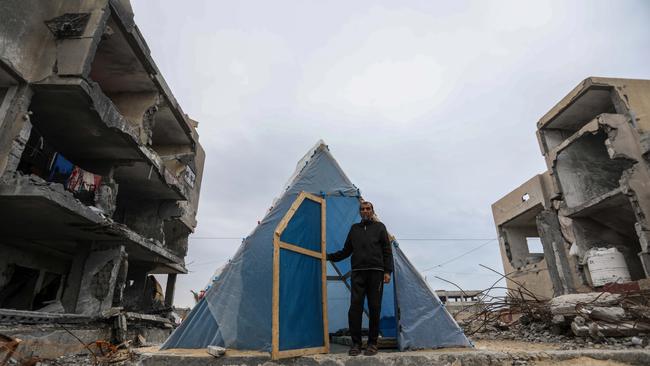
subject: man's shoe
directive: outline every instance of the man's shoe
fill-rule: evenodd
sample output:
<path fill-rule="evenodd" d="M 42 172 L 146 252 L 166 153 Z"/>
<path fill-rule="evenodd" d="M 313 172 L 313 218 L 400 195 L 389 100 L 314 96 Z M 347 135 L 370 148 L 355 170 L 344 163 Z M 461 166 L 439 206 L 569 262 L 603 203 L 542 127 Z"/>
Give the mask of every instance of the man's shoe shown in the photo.
<path fill-rule="evenodd" d="M 378 353 L 378 349 L 376 345 L 372 344 L 368 344 L 367 348 L 364 353 L 365 356 L 373 356 L 377 354 Z"/>
<path fill-rule="evenodd" d="M 360 346 L 355 344 L 351 346 L 348 352 L 348 355 L 353 356 L 358 356 L 361 352 Z"/>

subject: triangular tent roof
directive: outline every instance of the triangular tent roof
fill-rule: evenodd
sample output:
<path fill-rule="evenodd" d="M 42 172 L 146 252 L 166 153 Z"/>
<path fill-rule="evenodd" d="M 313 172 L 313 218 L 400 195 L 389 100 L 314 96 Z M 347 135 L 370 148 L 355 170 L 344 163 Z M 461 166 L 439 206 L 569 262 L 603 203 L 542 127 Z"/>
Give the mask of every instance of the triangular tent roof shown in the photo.
<path fill-rule="evenodd" d="M 331 154 L 325 142 L 319 141 L 299 163 L 296 172 L 290 179 L 283 192 L 261 222 L 244 241 L 234 256 L 208 290 L 206 294 L 164 344 L 161 348 L 202 348 L 213 345 L 234 349 L 272 351 L 273 327 L 273 298 L 274 232 L 288 211 L 295 212 L 294 201 L 304 192 L 324 199 L 326 246 L 328 253 L 341 249 L 351 224 L 361 220 L 358 213 L 360 193 L 347 177 Z M 384 287 L 380 332 L 385 337 L 396 337 L 400 350 L 472 345 L 438 298 L 394 241 L 393 245 L 394 269 L 393 281 Z M 345 275 L 350 271 L 350 258 L 335 264 L 327 263 L 327 311 L 326 321 L 330 334 L 347 327 L 347 312 L 349 305 L 349 293 L 345 281 L 349 281 Z M 299 317 L 295 311 L 286 317 Z M 290 308 L 297 305 L 284 303 L 285 307 Z M 314 296 L 320 299 L 316 290 Z"/>

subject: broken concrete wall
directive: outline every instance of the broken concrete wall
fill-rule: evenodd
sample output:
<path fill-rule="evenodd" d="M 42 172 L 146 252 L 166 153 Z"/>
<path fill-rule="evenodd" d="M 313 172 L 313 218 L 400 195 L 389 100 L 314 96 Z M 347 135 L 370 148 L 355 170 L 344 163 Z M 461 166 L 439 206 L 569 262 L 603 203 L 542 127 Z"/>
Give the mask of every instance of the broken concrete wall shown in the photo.
<path fill-rule="evenodd" d="M 8 0 L 0 3 L 0 32 L 3 46 L 0 53 L 0 60 L 10 65 L 24 79 L 30 82 L 44 79 L 54 72 L 63 75 L 87 75 L 90 63 L 100 36 L 107 16 L 107 0 L 66 1 L 62 0 L 45 2 L 30 0 Z M 66 33 L 76 29 L 80 31 L 71 35 Z M 65 14 L 71 14 L 73 17 L 61 18 Z"/>
<path fill-rule="evenodd" d="M 55 324 L 50 324 L 35 326 L 31 325 L 12 325 L 0 326 L 0 333 L 11 337 L 20 339 L 19 347 L 16 350 L 16 354 L 22 356 L 22 358 L 37 357 L 44 359 L 55 359 L 64 354 L 86 353 L 85 344 L 91 344 L 98 340 L 110 339 L 111 333 L 111 329 L 107 327 L 102 327 L 95 324 L 86 325 L 80 324 L 69 324 L 63 325 L 67 330 L 63 329 L 61 325 Z"/>
<path fill-rule="evenodd" d="M 45 25 L 44 21 L 58 15 L 58 10 L 64 1 L 48 1 L 44 3 L 37 0 L 8 0 L 0 2 L 0 40 L 1 44 L 0 61 L 7 64 L 25 80 L 39 80 L 49 75 L 56 63 L 56 46 L 54 37 Z"/>
<path fill-rule="evenodd" d="M 545 209 L 536 216 L 536 221 L 537 227 L 543 247 L 545 259 L 553 287 L 554 296 L 576 292 L 576 286 L 574 282 L 574 276 L 571 275 L 572 266 L 569 260 L 569 249 L 570 245 L 563 237 L 558 216 L 554 210 L 550 209 Z"/>
<path fill-rule="evenodd" d="M 542 232 L 538 228 L 536 220 L 537 215 L 550 205 L 549 194 L 550 178 L 548 174 L 541 174 L 532 178 L 492 205 L 492 209 L 497 231 L 504 269 L 504 273 L 508 274 L 507 282 L 509 289 L 516 291 L 518 287 L 523 286 L 540 298 L 551 298 L 555 292 L 545 253 L 541 252 L 531 252 L 528 241 L 541 239 Z"/>
<path fill-rule="evenodd" d="M 32 92 L 30 88 L 25 84 L 10 86 L 0 102 L 0 177 L 7 171 L 15 171 L 25 146 L 27 140 L 31 131 L 31 126 L 29 119 L 28 107 L 31 100 Z"/>

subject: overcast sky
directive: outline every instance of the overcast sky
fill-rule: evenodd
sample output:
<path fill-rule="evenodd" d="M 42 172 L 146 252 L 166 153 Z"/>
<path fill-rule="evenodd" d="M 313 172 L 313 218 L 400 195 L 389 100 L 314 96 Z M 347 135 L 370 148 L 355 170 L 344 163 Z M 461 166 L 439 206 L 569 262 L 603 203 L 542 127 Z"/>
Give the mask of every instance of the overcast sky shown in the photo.
<path fill-rule="evenodd" d="M 198 132 L 207 154 L 198 219 L 198 228 L 191 239 L 187 261 L 190 273 L 178 278 L 175 304 L 185 306 L 194 304 L 189 290 L 204 287 L 216 267 L 223 265 L 238 247 L 242 239 L 199 239 L 209 237 L 243 238 L 255 227 L 305 152 L 321 137 L 365 198 L 372 201 L 389 230 L 398 238 L 473 239 L 477 241 L 400 241 L 400 246 L 418 269 L 423 270 L 457 257 L 496 237 L 490 205 L 534 175 L 546 169 L 535 135 L 536 121 L 583 79 L 589 76 L 650 78 L 650 1 L 559 1 L 555 2 L 493 1 L 188 1 L 132 0 L 135 18 L 158 65 L 185 112 L 200 122 Z M 434 289 L 452 288 L 432 276 L 444 277 L 468 289 L 483 289 L 496 279 L 478 263 L 503 270 L 496 240 L 467 255 L 423 273 Z"/>

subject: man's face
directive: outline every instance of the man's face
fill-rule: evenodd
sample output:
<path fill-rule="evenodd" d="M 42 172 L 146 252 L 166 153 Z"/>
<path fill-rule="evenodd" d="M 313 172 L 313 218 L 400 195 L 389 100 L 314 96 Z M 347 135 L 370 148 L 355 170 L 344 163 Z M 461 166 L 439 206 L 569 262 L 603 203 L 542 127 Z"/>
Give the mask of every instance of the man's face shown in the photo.
<path fill-rule="evenodd" d="M 371 204 L 366 203 L 362 203 L 360 207 L 360 214 L 363 220 L 371 220 L 374 214 L 374 212 Z"/>

